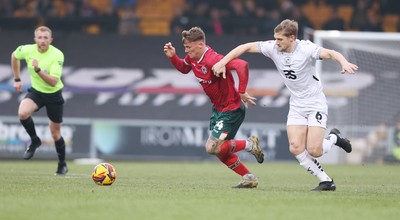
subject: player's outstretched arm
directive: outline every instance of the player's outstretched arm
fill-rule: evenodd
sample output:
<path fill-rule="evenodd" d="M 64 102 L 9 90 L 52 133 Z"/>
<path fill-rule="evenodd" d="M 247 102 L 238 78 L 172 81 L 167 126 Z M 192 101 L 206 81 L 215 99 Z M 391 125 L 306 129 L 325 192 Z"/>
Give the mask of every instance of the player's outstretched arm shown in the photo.
<path fill-rule="evenodd" d="M 348 60 L 340 53 L 336 51 L 328 49 L 323 48 L 320 53 L 320 58 L 325 59 L 331 59 L 335 60 L 341 64 L 342 68 L 341 73 L 343 74 L 347 72 L 348 73 L 354 73 L 358 70 L 358 66 L 352 63 L 348 62 Z"/>
<path fill-rule="evenodd" d="M 222 74 L 225 79 L 225 74 L 226 70 L 225 65 L 226 67 L 227 63 L 236 58 L 247 52 L 251 52 L 254 53 L 259 52 L 257 44 L 257 42 L 252 42 L 248 43 L 242 44 L 232 50 L 222 59 L 213 66 L 212 69 L 215 75 L 219 77 Z"/>
<path fill-rule="evenodd" d="M 190 72 L 191 68 L 191 66 L 185 64 L 182 58 L 181 60 L 176 54 L 176 49 L 173 47 L 171 42 L 169 42 L 164 45 L 164 49 L 163 49 L 165 54 L 169 59 L 170 61 L 178 71 L 185 74 Z"/>

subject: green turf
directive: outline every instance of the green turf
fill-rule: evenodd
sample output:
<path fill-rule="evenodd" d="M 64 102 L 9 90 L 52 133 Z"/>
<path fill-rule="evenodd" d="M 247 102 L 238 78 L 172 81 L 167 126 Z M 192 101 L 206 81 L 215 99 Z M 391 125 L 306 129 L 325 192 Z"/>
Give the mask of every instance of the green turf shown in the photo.
<path fill-rule="evenodd" d="M 310 192 L 309 190 L 318 184 L 318 180 L 304 170 L 296 163 L 266 163 L 261 165 L 254 163 L 247 163 L 248 167 L 258 176 L 260 184 L 257 189 L 231 189 L 241 179 L 221 164 L 216 162 L 203 163 L 199 162 L 111 162 L 117 170 L 117 181 L 111 186 L 96 186 L 90 176 L 93 165 L 80 165 L 69 162 L 69 174 L 63 177 L 53 175 L 56 168 L 56 161 L 4 161 L 0 162 L 0 220 L 27 220 L 31 219 L 50 220 L 108 219 L 123 220 L 147 219 L 174 220 L 212 220 L 216 219 L 227 220 L 269 219 L 273 220 L 286 219 L 290 220 L 315 219 L 342 219 L 346 220 L 359 219 L 395 220 L 400 219 L 400 165 L 324 165 L 325 169 L 335 181 L 337 185 L 337 192 Z"/>

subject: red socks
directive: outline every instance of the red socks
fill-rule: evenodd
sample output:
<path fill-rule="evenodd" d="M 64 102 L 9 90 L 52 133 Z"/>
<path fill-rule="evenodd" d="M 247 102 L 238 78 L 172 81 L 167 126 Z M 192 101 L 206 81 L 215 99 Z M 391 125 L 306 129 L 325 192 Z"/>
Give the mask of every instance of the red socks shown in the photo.
<path fill-rule="evenodd" d="M 218 157 L 222 163 L 223 163 L 231 169 L 238 174 L 242 176 L 246 175 L 249 171 L 245 165 L 240 161 L 238 156 L 234 153 L 242 150 L 245 148 L 246 142 L 245 140 L 226 140 L 221 146 L 221 150 L 219 154 L 218 153 Z"/>
<path fill-rule="evenodd" d="M 246 140 L 227 140 L 225 141 L 224 141 L 220 148 L 221 148 L 220 153 L 221 155 L 229 153 L 233 153 L 244 150 L 246 146 Z"/>

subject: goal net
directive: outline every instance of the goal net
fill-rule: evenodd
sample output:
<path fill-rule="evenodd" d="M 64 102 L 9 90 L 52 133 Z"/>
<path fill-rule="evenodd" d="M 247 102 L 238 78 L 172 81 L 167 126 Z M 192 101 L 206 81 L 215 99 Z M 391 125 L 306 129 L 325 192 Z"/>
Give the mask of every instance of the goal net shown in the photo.
<path fill-rule="evenodd" d="M 390 153 L 391 142 L 393 138 L 390 131 L 393 127 L 395 117 L 400 111 L 400 33 L 354 32 L 326 31 L 315 31 L 313 34 L 313 42 L 325 48 L 335 50 L 341 53 L 351 62 L 359 66 L 359 71 L 353 75 L 340 75 L 341 67 L 336 61 L 330 60 L 316 61 L 316 69 L 321 75 L 324 86 L 325 94 L 327 95 L 329 107 L 329 120 L 328 124 L 341 127 L 346 129 L 347 135 L 351 135 L 354 138 L 362 138 L 364 147 L 369 148 L 365 145 L 379 145 L 370 150 L 371 157 L 376 157 L 378 153 L 386 154 Z M 386 149 L 380 152 L 374 149 L 380 147 Z"/>

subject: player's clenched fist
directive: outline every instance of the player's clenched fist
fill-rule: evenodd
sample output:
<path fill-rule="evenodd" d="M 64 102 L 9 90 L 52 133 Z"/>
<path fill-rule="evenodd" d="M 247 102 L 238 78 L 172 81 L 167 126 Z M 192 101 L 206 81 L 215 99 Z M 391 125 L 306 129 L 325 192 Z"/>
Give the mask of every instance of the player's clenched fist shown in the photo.
<path fill-rule="evenodd" d="M 226 68 L 224 64 L 220 61 L 216 63 L 212 68 L 212 70 L 215 76 L 220 77 L 221 73 L 224 80 L 226 77 Z"/>
<path fill-rule="evenodd" d="M 169 42 L 165 44 L 164 47 L 164 52 L 166 55 L 166 56 L 170 58 L 170 57 L 174 56 L 176 52 L 175 53 L 175 48 L 173 47 L 171 42 Z"/>

